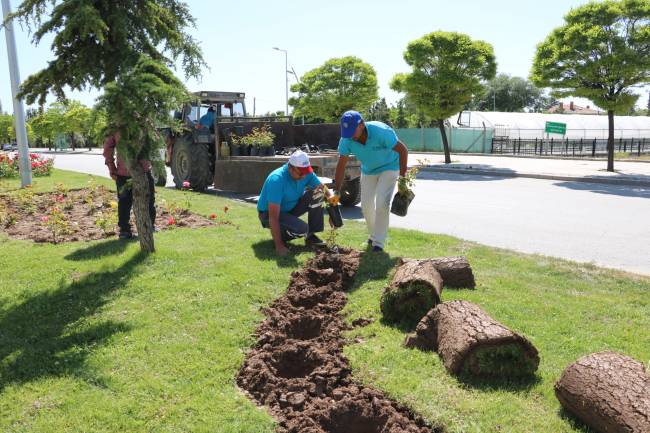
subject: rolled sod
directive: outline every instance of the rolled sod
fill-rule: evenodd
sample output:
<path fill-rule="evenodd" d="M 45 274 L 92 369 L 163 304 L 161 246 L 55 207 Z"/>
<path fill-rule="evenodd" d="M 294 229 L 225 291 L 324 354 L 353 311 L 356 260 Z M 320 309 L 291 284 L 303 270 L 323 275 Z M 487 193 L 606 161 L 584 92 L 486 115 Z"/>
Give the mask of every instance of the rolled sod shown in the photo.
<path fill-rule="evenodd" d="M 399 322 L 405 320 L 415 322 L 419 321 L 431 308 L 440 303 L 443 284 L 442 278 L 431 261 L 406 261 L 398 266 L 390 284 L 382 294 L 380 307 L 385 319 L 390 322 Z"/>
<path fill-rule="evenodd" d="M 450 288 L 475 288 L 475 280 L 472 269 L 468 261 L 465 257 L 460 256 L 458 257 L 447 257 L 424 259 L 402 259 L 402 263 L 415 261 L 416 262 L 430 262 L 436 268 L 443 280 L 443 286 Z"/>
<path fill-rule="evenodd" d="M 599 352 L 580 358 L 566 369 L 555 386 L 555 394 L 564 408 L 598 433 L 650 433 L 650 378 L 642 363 L 622 354 L 611 352 Z"/>
<path fill-rule="evenodd" d="M 430 311 L 419 323 L 414 334 L 408 336 L 405 342 L 406 347 L 417 347 L 421 349 L 437 351 L 446 369 L 453 374 L 467 374 L 478 376 L 520 377 L 534 374 L 539 364 L 539 353 L 530 341 L 512 331 L 492 318 L 478 306 L 467 301 L 459 300 L 441 304 Z"/>

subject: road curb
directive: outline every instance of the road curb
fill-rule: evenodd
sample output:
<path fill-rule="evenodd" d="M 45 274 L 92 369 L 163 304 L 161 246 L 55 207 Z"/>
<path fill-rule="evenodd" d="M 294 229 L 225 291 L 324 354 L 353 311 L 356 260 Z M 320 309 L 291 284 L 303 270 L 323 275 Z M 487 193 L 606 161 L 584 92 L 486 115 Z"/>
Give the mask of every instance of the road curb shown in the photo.
<path fill-rule="evenodd" d="M 606 184 L 624 186 L 650 187 L 650 180 L 638 179 L 628 179 L 580 176 L 566 176 L 545 174 L 533 173 L 526 173 L 510 171 L 490 170 L 462 168 L 453 168 L 437 167 L 433 167 L 421 167 L 419 171 L 429 172 L 460 174 L 515 178 L 517 177 L 550 180 L 569 181 L 591 183 Z"/>

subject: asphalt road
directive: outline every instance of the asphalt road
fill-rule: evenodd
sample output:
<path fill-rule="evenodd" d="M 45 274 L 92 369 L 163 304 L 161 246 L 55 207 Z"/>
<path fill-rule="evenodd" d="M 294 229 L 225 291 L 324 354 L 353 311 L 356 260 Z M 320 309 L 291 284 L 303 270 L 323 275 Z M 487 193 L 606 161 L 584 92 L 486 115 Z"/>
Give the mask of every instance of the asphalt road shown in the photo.
<path fill-rule="evenodd" d="M 416 184 L 416 197 L 406 218 L 391 216 L 391 227 L 410 228 L 432 233 L 442 233 L 488 245 L 529 253 L 536 253 L 650 275 L 650 189 L 600 184 L 520 178 L 505 178 L 424 172 L 420 174 Z M 90 154 L 56 155 L 55 167 L 105 176 L 108 175 L 101 156 Z M 346 210 L 345 218 L 362 219 L 359 207 Z M 390 251 L 390 239 L 386 247 Z M 167 183 L 171 186 L 171 175 Z"/>

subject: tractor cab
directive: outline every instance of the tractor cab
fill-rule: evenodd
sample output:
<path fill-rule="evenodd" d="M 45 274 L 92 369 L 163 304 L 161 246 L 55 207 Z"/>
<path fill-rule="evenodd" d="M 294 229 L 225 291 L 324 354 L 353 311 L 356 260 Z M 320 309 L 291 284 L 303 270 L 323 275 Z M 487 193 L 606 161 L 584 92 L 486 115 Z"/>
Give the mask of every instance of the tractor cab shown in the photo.
<path fill-rule="evenodd" d="M 202 117 L 207 114 L 212 107 L 215 119 L 225 118 L 246 117 L 245 100 L 245 93 L 240 92 L 203 91 L 193 93 L 198 99 L 194 102 L 183 107 L 182 112 L 176 113 L 176 118 L 180 118 L 187 124 L 198 125 Z"/>

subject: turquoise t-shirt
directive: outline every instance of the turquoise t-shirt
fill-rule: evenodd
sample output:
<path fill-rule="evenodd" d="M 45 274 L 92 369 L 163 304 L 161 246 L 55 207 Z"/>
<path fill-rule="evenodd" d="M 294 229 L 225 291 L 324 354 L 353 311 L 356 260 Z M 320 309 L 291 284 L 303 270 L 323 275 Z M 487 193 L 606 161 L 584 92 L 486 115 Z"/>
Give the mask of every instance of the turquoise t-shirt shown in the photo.
<path fill-rule="evenodd" d="M 279 204 L 281 212 L 289 212 L 295 207 L 307 187 L 314 188 L 320 185 L 321 183 L 315 174 L 311 173 L 299 180 L 294 180 L 288 170 L 288 164 L 285 164 L 269 174 L 262 188 L 258 201 L 257 207 L 258 211 L 268 211 L 268 203 Z"/>
<path fill-rule="evenodd" d="M 370 175 L 376 175 L 388 170 L 399 170 L 399 154 L 393 150 L 398 141 L 398 137 L 392 128 L 382 122 L 374 121 L 370 121 L 365 123 L 368 133 L 368 137 L 365 145 L 348 138 L 341 138 L 339 143 L 338 150 L 339 154 L 343 156 L 354 155 L 361 163 L 361 169 L 363 174 Z"/>
<path fill-rule="evenodd" d="M 215 114 L 216 113 L 212 112 L 209 111 L 201 117 L 199 121 L 199 123 L 203 126 L 208 127 L 212 127 L 214 122 Z"/>

